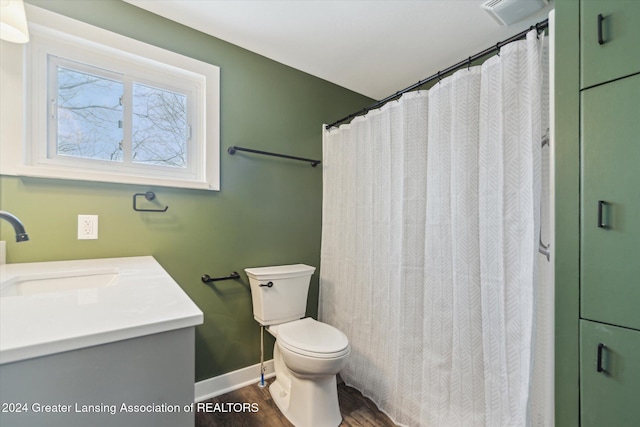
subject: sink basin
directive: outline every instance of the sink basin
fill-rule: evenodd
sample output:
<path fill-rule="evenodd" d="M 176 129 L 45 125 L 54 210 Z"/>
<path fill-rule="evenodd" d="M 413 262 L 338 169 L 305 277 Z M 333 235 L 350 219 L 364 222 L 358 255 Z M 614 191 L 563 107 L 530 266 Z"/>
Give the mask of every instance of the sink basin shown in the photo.
<path fill-rule="evenodd" d="M 0 265 L 0 312 L 0 368 L 6 364 L 41 357 L 173 331 L 202 324 L 203 314 L 177 283 L 152 256 L 129 257 L 18 263 Z M 0 374 L 0 381 L 5 385 L 4 377 Z"/>
<path fill-rule="evenodd" d="M 0 284 L 0 297 L 21 296 L 83 289 L 98 288 L 109 286 L 115 283 L 119 273 L 118 268 L 105 268 L 101 269 L 93 269 L 66 271 L 59 271 L 44 273 L 27 274 L 15 276 L 8 280 L 4 281 Z"/>

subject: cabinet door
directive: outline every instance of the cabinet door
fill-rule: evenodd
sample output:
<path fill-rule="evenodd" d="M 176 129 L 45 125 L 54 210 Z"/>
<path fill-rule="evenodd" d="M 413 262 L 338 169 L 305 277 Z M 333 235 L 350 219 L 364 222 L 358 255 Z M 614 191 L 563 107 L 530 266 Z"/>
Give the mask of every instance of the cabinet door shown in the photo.
<path fill-rule="evenodd" d="M 582 91 L 582 125 L 581 166 L 582 170 L 581 227 L 581 314 L 583 318 L 640 329 L 640 74 Z"/>
<path fill-rule="evenodd" d="M 640 332 L 583 320 L 581 322 L 580 359 L 581 423 L 582 427 L 601 427 L 605 426 L 626 427 L 637 427 L 640 419 Z"/>
<path fill-rule="evenodd" d="M 581 87 L 583 88 L 632 74 L 640 71 L 640 0 L 581 0 Z M 599 32 L 601 37 L 602 44 L 599 43 Z M 600 23 L 598 15 L 603 15 Z"/>

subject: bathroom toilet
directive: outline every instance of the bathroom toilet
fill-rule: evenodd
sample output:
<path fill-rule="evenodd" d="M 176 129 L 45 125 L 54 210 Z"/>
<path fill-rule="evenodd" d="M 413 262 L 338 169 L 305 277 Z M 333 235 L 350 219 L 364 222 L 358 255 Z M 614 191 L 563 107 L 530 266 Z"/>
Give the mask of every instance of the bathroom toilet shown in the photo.
<path fill-rule="evenodd" d="M 315 268 L 302 264 L 288 265 L 245 269 L 250 281 L 252 296 L 254 318 L 276 338 L 274 349 L 274 366 L 276 378 L 269 388 L 272 397 L 280 410 L 292 424 L 298 427 L 337 427 L 341 422 L 337 393 L 336 374 L 342 370 L 346 364 L 350 349 L 348 339 L 341 331 L 330 325 L 308 318 L 304 318 L 310 281 Z"/>

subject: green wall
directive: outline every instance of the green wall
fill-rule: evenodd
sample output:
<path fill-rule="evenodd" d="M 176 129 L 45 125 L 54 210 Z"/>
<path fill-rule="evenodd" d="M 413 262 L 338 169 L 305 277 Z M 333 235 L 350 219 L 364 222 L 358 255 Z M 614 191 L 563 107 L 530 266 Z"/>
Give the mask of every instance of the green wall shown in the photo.
<path fill-rule="evenodd" d="M 259 328 L 252 315 L 251 296 L 244 268 L 269 265 L 304 263 L 319 267 L 320 251 L 322 191 L 322 169 L 305 163 L 241 153 L 232 156 L 226 153 L 227 146 L 236 145 L 312 158 L 322 157 L 321 127 L 371 103 L 370 99 L 117 0 L 71 1 L 26 1 L 32 4 L 167 49 L 219 66 L 221 70 L 221 192 L 33 178 L 0 177 L 0 209 L 12 212 L 22 219 L 31 238 L 29 243 L 14 244 L 12 230 L 4 223 L 0 235 L 7 243 L 7 259 L 9 263 L 145 255 L 153 255 L 204 312 L 204 324 L 196 328 L 196 382 L 259 362 Z M 132 194 L 149 190 L 156 192 L 158 203 L 170 206 L 166 213 L 140 213 L 132 210 Z M 99 214 L 99 240 L 77 240 L 77 214 Z M 206 285 L 200 281 L 201 275 L 222 276 L 239 271 L 243 279 Z M 307 315 L 317 316 L 318 272 L 312 279 Z M 273 341 L 267 337 L 265 358 L 271 358 Z"/>
<path fill-rule="evenodd" d="M 579 423 L 579 342 L 579 253 L 580 223 L 579 206 L 580 184 L 580 146 L 579 123 L 580 112 L 579 83 L 579 2 L 575 0 L 556 0 L 555 102 L 555 231 L 556 256 L 555 266 L 555 424 L 560 427 L 577 427 Z"/>

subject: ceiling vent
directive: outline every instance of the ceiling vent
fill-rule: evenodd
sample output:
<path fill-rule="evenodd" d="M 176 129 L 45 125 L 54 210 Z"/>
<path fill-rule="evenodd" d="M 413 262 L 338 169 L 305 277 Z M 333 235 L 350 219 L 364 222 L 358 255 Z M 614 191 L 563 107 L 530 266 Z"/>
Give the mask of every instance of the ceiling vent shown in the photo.
<path fill-rule="evenodd" d="M 489 13 L 496 21 L 501 26 L 507 26 L 515 23 L 542 9 L 549 4 L 548 0 L 488 0 L 480 6 Z"/>

